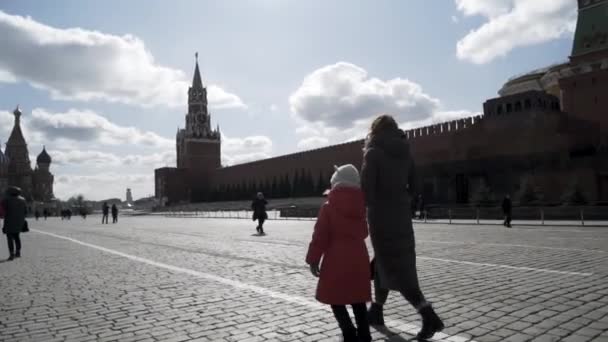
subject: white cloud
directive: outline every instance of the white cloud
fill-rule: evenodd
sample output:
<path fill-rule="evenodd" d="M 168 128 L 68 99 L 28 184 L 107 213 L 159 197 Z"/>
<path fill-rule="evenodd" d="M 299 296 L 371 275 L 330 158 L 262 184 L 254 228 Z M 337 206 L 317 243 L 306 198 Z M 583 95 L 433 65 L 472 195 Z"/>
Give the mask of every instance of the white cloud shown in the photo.
<path fill-rule="evenodd" d="M 271 156 L 273 147 L 272 140 L 265 136 L 253 136 L 242 138 L 230 138 L 224 135 L 222 137 L 222 163 L 224 166 L 228 166 L 268 158 Z"/>
<path fill-rule="evenodd" d="M 439 106 L 439 101 L 424 93 L 421 86 L 406 79 L 397 78 L 385 81 L 369 77 L 366 70 L 353 64 L 344 61 L 317 69 L 305 77 L 301 86 L 290 96 L 289 101 L 292 113 L 298 118 L 308 122 L 316 123 L 321 122 L 327 127 L 344 129 L 352 126 L 353 122 L 366 119 L 376 114 L 384 112 L 392 113 L 402 120 L 414 120 L 424 118 L 431 115 Z"/>
<path fill-rule="evenodd" d="M 175 151 L 168 151 L 159 153 L 143 154 L 135 154 L 119 155 L 112 153 L 94 150 L 51 150 L 53 164 L 60 166 L 80 166 L 85 165 L 88 167 L 100 168 L 115 167 L 119 166 L 135 168 L 139 169 L 144 168 L 152 170 L 152 169 L 164 166 L 171 166 L 175 165 Z"/>
<path fill-rule="evenodd" d="M 329 145 L 329 139 L 328 139 L 324 137 L 316 136 L 312 136 L 303 139 L 298 142 L 297 147 L 302 150 L 308 150 L 323 147 Z"/>
<path fill-rule="evenodd" d="M 100 173 L 93 175 L 74 175 L 70 174 L 55 176 L 54 190 L 56 198 L 67 199 L 73 195 L 84 194 L 85 198 L 91 200 L 100 200 L 112 198 L 120 198 L 125 200 L 126 189 L 131 187 L 134 198 L 141 198 L 149 195 L 153 195 L 154 176 L 153 172 L 142 174 L 134 174 L 109 172 L 107 173 Z"/>
<path fill-rule="evenodd" d="M 182 71 L 159 65 L 140 39 L 131 35 L 118 36 L 77 28 L 62 29 L 49 26 L 38 22 L 29 17 L 10 15 L 0 10 L 0 43 L 2 50 L 0 57 L 0 81 L 8 82 L 23 81 L 35 87 L 49 91 L 54 99 L 85 101 L 100 100 L 147 106 L 164 105 L 174 107 L 185 106 L 187 99 L 186 91 L 189 85 L 189 77 Z M 245 108 L 244 104 L 238 96 L 227 92 L 218 86 L 209 85 L 209 103 L 214 108 Z"/>
<path fill-rule="evenodd" d="M 80 143 L 90 142 L 103 145 L 114 145 L 127 144 L 151 147 L 166 148 L 171 148 L 175 146 L 174 140 L 163 137 L 153 132 L 147 131 L 143 131 L 137 128 L 128 126 L 121 126 L 111 122 L 104 117 L 90 110 L 81 110 L 71 109 L 64 113 L 53 113 L 41 108 L 37 108 L 32 111 L 32 116 L 26 120 L 22 120 L 30 131 L 34 131 L 42 135 L 41 139 L 45 141 L 68 140 Z"/>
<path fill-rule="evenodd" d="M 508 13 L 512 6 L 513 0 L 456 0 L 456 4 L 458 9 L 465 15 L 469 16 L 476 15 L 481 15 L 489 17 L 495 17 L 503 14 Z"/>
<path fill-rule="evenodd" d="M 363 68 L 345 62 L 341 62 L 320 68 L 306 76 L 300 88 L 291 95 L 290 102 L 292 113 L 299 126 L 295 132 L 301 138 L 298 144 L 298 149 L 310 149 L 365 138 L 374 117 L 381 113 L 392 114 L 404 129 L 417 127 L 470 115 L 468 111 L 455 111 L 451 112 L 443 110 L 439 100 L 425 93 L 420 85 L 407 79 L 397 78 L 386 81 L 371 77 Z"/>
<path fill-rule="evenodd" d="M 23 113 L 21 124 L 29 149 L 33 153 L 30 158 L 35 164 L 35 157 L 39 151 L 37 146 L 45 143 L 53 161 L 51 170 L 55 175 L 55 195 L 59 198 L 66 199 L 81 192 L 87 198 L 97 200 L 122 196 L 128 186 L 141 197 L 154 193 L 153 169 L 165 166 L 175 166 L 175 141 L 160 136 L 155 133 L 118 125 L 92 111 L 71 109 L 64 113 L 54 113 L 37 107 L 31 114 Z M 266 158 L 272 155 L 273 141 L 265 136 L 253 136 L 241 138 L 229 137 L 223 135 L 222 140 L 222 165 L 233 165 Z M 0 139 L 6 140 L 12 129 L 14 120 L 13 114 L 7 111 L 0 111 Z M 153 153 L 115 153 L 112 149 L 122 145 L 129 145 L 134 148 L 153 147 Z M 106 170 L 127 170 L 123 173 L 110 173 Z"/>
<path fill-rule="evenodd" d="M 469 16 L 478 15 L 486 17 L 487 21 L 480 27 L 470 32 L 457 43 L 457 55 L 459 59 L 468 61 L 478 64 L 488 63 L 496 58 L 506 55 L 515 48 L 543 43 L 569 35 L 574 31 L 576 20 L 576 2 L 571 0 L 455 0 L 458 8 L 464 15 Z"/>

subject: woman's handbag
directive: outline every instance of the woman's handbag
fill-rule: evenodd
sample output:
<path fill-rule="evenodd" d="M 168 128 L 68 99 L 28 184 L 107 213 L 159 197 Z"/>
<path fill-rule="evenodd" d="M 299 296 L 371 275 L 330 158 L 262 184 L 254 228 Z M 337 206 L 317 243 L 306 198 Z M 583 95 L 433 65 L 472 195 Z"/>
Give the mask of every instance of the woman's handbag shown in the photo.
<path fill-rule="evenodd" d="M 27 220 L 24 220 L 24 223 L 21 231 L 24 232 L 29 232 L 29 225 Z"/>

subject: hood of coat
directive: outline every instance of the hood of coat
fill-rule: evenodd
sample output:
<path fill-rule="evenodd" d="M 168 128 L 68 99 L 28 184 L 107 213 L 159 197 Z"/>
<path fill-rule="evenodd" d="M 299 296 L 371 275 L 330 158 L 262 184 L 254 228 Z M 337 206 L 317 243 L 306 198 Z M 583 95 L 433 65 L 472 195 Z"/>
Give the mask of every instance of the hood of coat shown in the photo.
<path fill-rule="evenodd" d="M 361 219 L 365 218 L 365 205 L 363 192 L 359 188 L 343 186 L 339 186 L 332 189 L 329 194 L 328 199 L 329 207 L 342 217 L 354 219 Z"/>
<path fill-rule="evenodd" d="M 347 187 L 360 188 L 360 177 L 359 173 L 357 169 L 353 164 L 347 164 L 339 167 L 334 166 L 335 171 L 330 180 L 331 187 L 333 188 L 342 186 Z"/>
<path fill-rule="evenodd" d="M 366 149 L 375 148 L 381 149 L 390 156 L 396 158 L 405 158 L 409 156 L 409 144 L 405 134 L 402 130 L 399 129 L 395 130 L 386 130 L 370 137 L 366 143 Z"/>

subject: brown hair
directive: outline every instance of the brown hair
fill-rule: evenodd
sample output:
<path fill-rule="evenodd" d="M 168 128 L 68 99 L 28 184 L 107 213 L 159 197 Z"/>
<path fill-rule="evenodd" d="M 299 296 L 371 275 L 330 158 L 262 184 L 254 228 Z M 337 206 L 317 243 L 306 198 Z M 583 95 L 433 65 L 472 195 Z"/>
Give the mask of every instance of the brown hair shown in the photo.
<path fill-rule="evenodd" d="M 398 130 L 398 125 L 393 117 L 389 115 L 384 114 L 379 116 L 372 122 L 369 134 L 371 137 L 383 131 L 388 130 Z"/>

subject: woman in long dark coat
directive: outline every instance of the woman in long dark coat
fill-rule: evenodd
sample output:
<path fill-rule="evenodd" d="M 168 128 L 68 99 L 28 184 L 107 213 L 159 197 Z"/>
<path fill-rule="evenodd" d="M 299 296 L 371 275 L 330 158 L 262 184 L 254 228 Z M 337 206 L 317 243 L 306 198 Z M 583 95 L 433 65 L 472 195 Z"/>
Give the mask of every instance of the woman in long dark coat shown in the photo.
<path fill-rule="evenodd" d="M 20 234 L 23 230 L 27 211 L 27 207 L 25 199 L 21 195 L 21 189 L 17 187 L 11 186 L 6 191 L 6 197 L 2 202 L 2 211 L 4 211 L 4 219 L 2 231 L 6 236 L 10 255 L 9 260 L 12 260 L 21 256 L 21 245 Z"/>
<path fill-rule="evenodd" d="M 374 120 L 365 146 L 362 173 L 362 184 L 368 210 L 368 221 L 370 234 L 375 256 L 375 275 L 374 279 L 375 301 L 370 309 L 369 318 L 371 325 L 384 325 L 383 308 L 390 290 L 399 291 L 418 311 L 422 315 L 423 326 L 417 337 L 421 339 L 427 339 L 443 329 L 444 325 L 420 290 L 416 266 L 415 242 L 412 221 L 410 195 L 414 189 L 414 164 L 410 154 L 409 145 L 404 133 L 391 116 L 383 115 Z"/>

